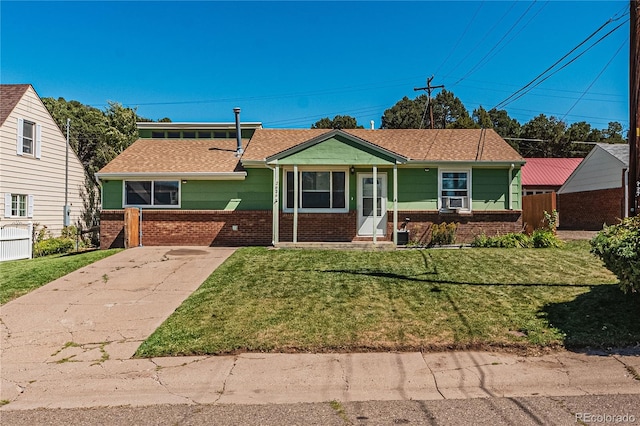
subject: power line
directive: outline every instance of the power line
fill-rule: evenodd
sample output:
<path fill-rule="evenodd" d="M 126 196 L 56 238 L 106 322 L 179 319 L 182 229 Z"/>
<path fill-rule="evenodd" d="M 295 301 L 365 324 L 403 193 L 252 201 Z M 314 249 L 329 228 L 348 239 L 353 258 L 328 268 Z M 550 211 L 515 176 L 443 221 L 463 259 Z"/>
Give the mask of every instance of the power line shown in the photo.
<path fill-rule="evenodd" d="M 454 83 L 454 85 L 462 81 L 480 67 L 480 65 L 500 44 L 511 32 L 528 13 L 535 4 L 537 0 L 534 0 L 524 12 L 520 16 L 515 22 L 492 48 L 473 66 L 464 76 Z"/>
<path fill-rule="evenodd" d="M 547 0 L 527 22 L 520 28 L 516 34 L 512 37 L 498 49 L 493 53 L 494 54 L 485 60 L 482 64 L 478 63 L 478 65 L 464 77 L 460 81 L 465 78 L 470 74 L 483 66 L 492 60 L 496 56 L 524 30 L 540 13 L 548 4 L 550 0 Z M 457 85 L 459 81 L 454 84 L 454 86 Z"/>
<path fill-rule="evenodd" d="M 455 44 L 452 49 L 450 49 L 448 54 L 444 60 L 441 64 L 437 69 L 434 75 L 439 73 L 440 69 L 445 65 L 462 40 L 465 36 L 480 11 L 484 5 L 485 1 L 483 0 L 482 1 L 479 6 L 476 10 L 470 21 L 468 23 L 463 32 Z"/>
<path fill-rule="evenodd" d="M 592 38 L 606 26 L 614 21 L 614 18 L 610 18 L 596 30 L 590 34 L 590 35 L 553 64 L 520 89 L 496 105 L 494 108 L 498 108 L 503 107 L 512 102 L 520 98 L 531 85 L 538 85 L 552 75 L 552 74 L 539 81 L 542 77 Z M 582 52 L 576 57 L 559 69 L 562 69 L 574 61 L 585 53 L 609 35 L 626 23 L 628 19 L 608 33 Z M 623 16 L 615 19 L 616 20 L 621 19 Z"/>
<path fill-rule="evenodd" d="M 580 96 L 563 116 L 560 120 L 562 121 L 574 108 L 583 98 L 604 72 L 626 44 L 626 39 L 620 46 L 611 58 L 585 90 L 581 96 Z"/>
<path fill-rule="evenodd" d="M 473 48 L 468 50 L 467 54 L 454 66 L 454 68 L 449 71 L 449 73 L 444 76 L 445 79 L 463 63 L 484 41 L 488 36 L 488 35 L 492 33 L 510 12 L 513 9 L 517 2 L 512 2 L 511 6 L 491 28 L 478 42 Z"/>

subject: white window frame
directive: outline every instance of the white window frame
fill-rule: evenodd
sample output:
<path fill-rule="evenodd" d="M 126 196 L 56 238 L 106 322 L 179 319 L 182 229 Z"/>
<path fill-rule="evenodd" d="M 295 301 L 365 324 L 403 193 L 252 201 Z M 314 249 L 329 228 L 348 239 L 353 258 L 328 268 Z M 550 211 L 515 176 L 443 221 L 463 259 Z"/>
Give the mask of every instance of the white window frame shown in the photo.
<path fill-rule="evenodd" d="M 466 212 L 472 212 L 472 169 L 468 168 L 448 168 L 444 169 L 439 169 L 438 174 L 438 211 L 449 212 L 455 211 Z M 453 209 L 448 209 L 443 201 L 445 197 L 442 195 L 443 189 L 442 185 L 443 177 L 444 173 L 467 173 L 467 196 L 462 198 L 467 198 L 467 208 Z"/>
<path fill-rule="evenodd" d="M 4 216 L 8 218 L 33 218 L 34 204 L 34 196 L 30 194 L 14 193 L 5 193 L 5 209 Z M 25 203 L 25 207 L 24 214 L 20 214 L 20 201 L 21 197 Z M 17 214 L 14 214 L 14 203 L 16 206 L 15 210 Z"/>
<path fill-rule="evenodd" d="M 20 156 L 33 157 L 39 159 L 41 158 L 42 130 L 41 125 L 29 120 L 18 118 L 17 121 L 17 131 L 16 150 L 16 154 Z M 32 136 L 30 140 L 31 144 L 31 152 L 25 152 L 25 139 L 27 139 L 24 134 L 25 125 L 32 125 Z"/>
<path fill-rule="evenodd" d="M 299 178 L 298 192 L 299 190 L 298 199 L 301 206 L 302 204 L 302 181 L 301 177 L 303 172 L 340 172 L 345 173 L 345 208 L 308 208 L 298 207 L 297 211 L 300 213 L 348 213 L 350 201 L 349 193 L 350 181 L 350 175 L 348 167 L 341 168 L 331 167 L 318 167 L 308 166 L 302 167 L 298 167 Z M 294 207 L 287 207 L 287 173 L 294 172 L 293 168 L 283 168 L 282 185 L 282 211 L 286 213 L 294 213 Z M 330 194 L 333 194 L 333 178 L 331 175 L 330 182 Z"/>
<path fill-rule="evenodd" d="M 161 179 L 163 178 L 157 178 L 153 179 L 126 179 L 122 181 L 122 203 L 123 207 L 137 207 L 144 208 L 167 209 L 177 209 L 181 208 L 182 197 L 181 184 L 181 180 L 173 178 Z M 154 198 L 153 196 L 155 188 L 155 182 L 178 182 L 178 205 L 160 205 L 154 204 Z M 150 198 L 151 204 L 126 204 L 127 198 L 126 183 L 129 182 L 151 182 L 151 194 Z"/>

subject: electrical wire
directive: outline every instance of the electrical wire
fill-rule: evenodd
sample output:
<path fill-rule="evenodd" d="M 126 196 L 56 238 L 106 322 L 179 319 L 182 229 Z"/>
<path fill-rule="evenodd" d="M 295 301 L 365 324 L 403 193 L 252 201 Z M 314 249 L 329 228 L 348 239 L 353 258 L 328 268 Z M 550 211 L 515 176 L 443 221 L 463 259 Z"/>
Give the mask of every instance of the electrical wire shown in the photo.
<path fill-rule="evenodd" d="M 499 48 L 489 57 L 482 63 L 479 62 L 475 68 L 473 69 L 457 82 L 452 85 L 455 86 L 461 81 L 468 77 L 471 73 L 476 71 L 488 63 L 494 58 L 523 31 L 540 13 L 548 4 L 550 0 L 547 0 L 536 12 L 512 37 Z"/>
<path fill-rule="evenodd" d="M 582 95 L 578 98 L 565 114 L 564 114 L 560 120 L 563 121 L 565 118 L 575 107 L 583 98 L 591 88 L 597 81 L 605 71 L 611 63 L 618 55 L 626 43 L 626 39 L 620 46 L 611 58 L 602 69 L 594 79 L 585 90 Z"/>
<path fill-rule="evenodd" d="M 450 49 L 448 54 L 444 60 L 437 69 L 433 75 L 437 75 L 441 69 L 447 62 L 460 43 L 467 33 L 472 24 L 475 20 L 479 12 L 485 4 L 485 0 L 482 0 L 481 4 L 476 10 L 470 21 L 467 24 L 463 32 L 455 44 L 452 49 Z"/>
<path fill-rule="evenodd" d="M 515 28 L 520 22 L 529 12 L 536 3 L 537 0 L 534 0 L 524 12 L 520 16 L 515 22 L 500 39 L 469 71 L 461 78 L 453 84 L 454 86 L 465 79 L 481 66 L 482 62 L 499 46 L 502 42 Z"/>
<path fill-rule="evenodd" d="M 517 2 L 512 2 L 511 6 L 491 28 L 476 44 L 473 48 L 468 50 L 467 54 L 454 66 L 455 67 L 448 72 L 443 78 L 446 79 L 452 73 L 481 45 L 488 36 L 488 35 L 492 33 L 510 12 L 513 9 Z"/>
<path fill-rule="evenodd" d="M 617 18 L 611 18 L 604 23 L 581 42 L 549 67 L 524 86 L 502 101 L 493 108 L 502 108 L 515 100 L 520 98 L 519 94 L 526 91 L 530 87 L 535 84 L 536 86 L 543 81 L 538 82 L 542 77 L 578 49 L 585 44 L 605 27 L 612 22 L 621 19 L 624 15 Z M 570 63 L 574 61 L 583 54 L 627 22 L 628 20 L 618 26 L 601 38 L 580 54 L 580 55 L 569 62 Z M 567 64 L 560 69 L 565 67 Z"/>
<path fill-rule="evenodd" d="M 519 95 L 505 103 L 501 103 L 501 107 L 503 108 L 507 105 L 519 99 L 525 95 L 531 90 L 539 85 L 578 59 L 614 32 L 620 28 L 630 20 L 626 20 L 609 32 L 595 42 L 590 46 L 568 62 L 563 65 L 558 69 L 538 81 L 529 89 L 519 94 Z M 498 106 L 495 107 L 498 108 Z"/>

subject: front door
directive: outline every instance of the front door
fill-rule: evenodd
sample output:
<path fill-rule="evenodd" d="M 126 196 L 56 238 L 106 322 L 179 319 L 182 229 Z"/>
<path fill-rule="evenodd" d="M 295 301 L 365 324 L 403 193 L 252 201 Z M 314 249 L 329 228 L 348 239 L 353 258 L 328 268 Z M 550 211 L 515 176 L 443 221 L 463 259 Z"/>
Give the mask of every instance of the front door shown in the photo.
<path fill-rule="evenodd" d="M 373 174 L 358 174 L 358 235 L 365 236 L 372 236 L 375 228 L 377 236 L 382 236 L 386 234 L 387 215 L 387 178 L 386 173 L 377 173 L 377 211 L 374 225 L 373 204 Z"/>

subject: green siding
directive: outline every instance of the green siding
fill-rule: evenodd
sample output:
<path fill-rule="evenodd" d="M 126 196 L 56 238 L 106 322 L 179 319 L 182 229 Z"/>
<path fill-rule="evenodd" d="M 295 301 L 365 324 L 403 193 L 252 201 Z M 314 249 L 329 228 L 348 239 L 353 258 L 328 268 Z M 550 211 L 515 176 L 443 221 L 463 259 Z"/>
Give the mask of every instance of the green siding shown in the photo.
<path fill-rule="evenodd" d="M 280 165 L 290 165 L 294 164 L 303 165 L 383 165 L 393 164 L 394 160 L 392 158 L 382 154 L 362 145 L 356 143 L 348 139 L 338 136 L 309 147 L 284 158 L 277 160 Z"/>
<path fill-rule="evenodd" d="M 509 169 L 472 169 L 472 210 L 476 211 L 491 210 L 504 210 L 508 208 L 508 179 Z"/>
<path fill-rule="evenodd" d="M 428 173 L 422 168 L 398 169 L 398 210 L 437 210 L 438 183 L 438 170 L 431 167 Z"/>
<path fill-rule="evenodd" d="M 521 169 L 514 169 L 512 173 L 512 208 L 515 210 L 522 210 L 522 198 L 521 175 Z"/>
<path fill-rule="evenodd" d="M 246 179 L 241 181 L 211 181 L 189 180 L 181 184 L 181 208 L 185 210 L 272 210 L 272 171 L 268 169 L 248 169 Z M 427 172 L 422 168 L 398 168 L 398 210 L 436 210 L 438 194 L 438 170 L 434 167 Z M 472 206 L 474 211 L 497 210 L 506 210 L 508 206 L 508 169 L 482 169 L 472 169 Z M 102 182 L 103 209 L 122 209 L 123 185 L 121 180 L 110 180 Z M 349 208 L 354 211 L 357 207 L 357 173 L 372 173 L 371 167 L 356 167 L 355 174 L 348 174 L 349 184 Z M 512 206 L 515 211 L 521 209 L 521 176 L 520 169 L 513 169 Z M 387 189 L 388 211 L 393 209 L 393 168 L 379 168 L 378 172 L 387 174 Z M 282 170 L 280 188 L 283 189 L 284 175 Z M 281 191 L 281 203 L 284 195 Z"/>
<path fill-rule="evenodd" d="M 245 181 L 221 181 L 188 180 L 181 184 L 181 209 L 186 210 L 267 210 L 272 208 L 272 172 L 268 169 L 249 169 Z M 123 184 L 121 180 L 110 180 L 102 183 L 103 193 L 103 209 L 121 209 L 123 197 Z"/>
<path fill-rule="evenodd" d="M 182 209 L 191 210 L 267 210 L 272 208 L 272 171 L 267 169 L 249 169 L 245 181 L 205 181 L 193 180 L 182 184 Z"/>
<path fill-rule="evenodd" d="M 102 181 L 102 208 L 106 210 L 113 209 L 122 209 L 123 193 L 123 185 L 122 181 L 118 180 L 111 180 L 107 181 Z"/>

